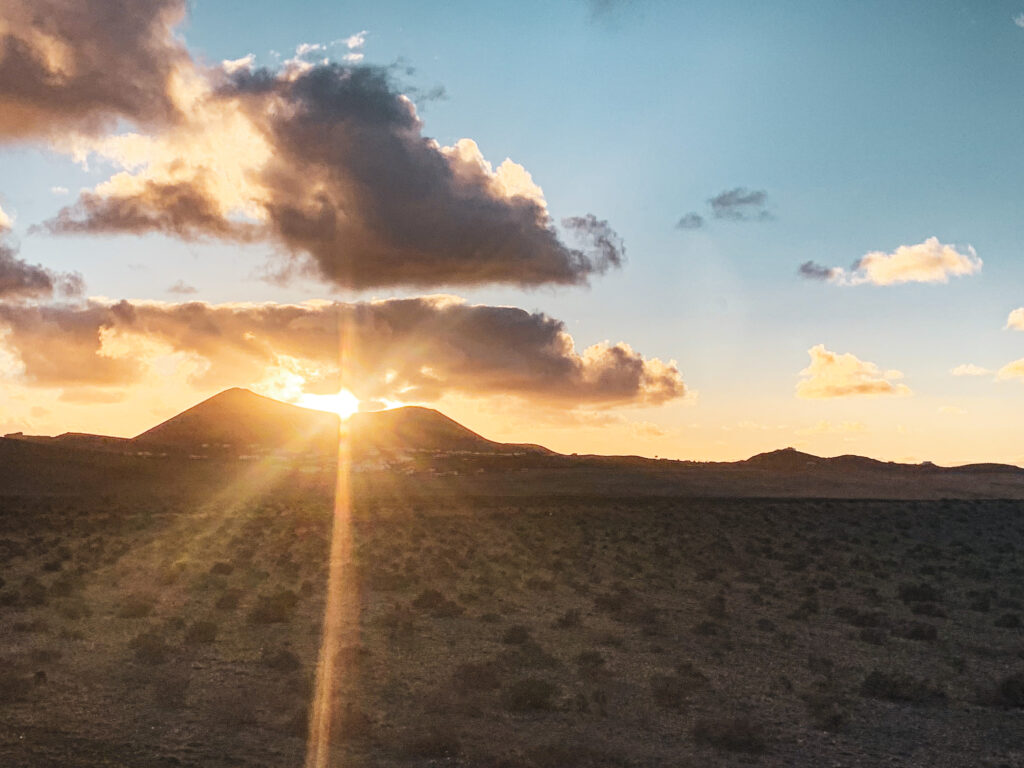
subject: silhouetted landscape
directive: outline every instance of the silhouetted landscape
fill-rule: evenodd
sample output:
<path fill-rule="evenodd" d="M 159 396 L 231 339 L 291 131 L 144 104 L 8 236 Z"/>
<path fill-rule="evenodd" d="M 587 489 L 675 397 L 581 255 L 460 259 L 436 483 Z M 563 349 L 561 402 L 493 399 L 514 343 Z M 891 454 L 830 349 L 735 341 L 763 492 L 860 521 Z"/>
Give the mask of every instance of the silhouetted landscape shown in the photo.
<path fill-rule="evenodd" d="M 1024 533 L 1022 470 L 1007 466 L 940 467 L 888 464 L 858 457 L 819 458 L 786 449 L 730 464 L 658 461 L 629 457 L 561 456 L 538 446 L 495 444 L 430 409 L 410 408 L 356 415 L 350 422 L 231 389 L 130 440 L 87 435 L 3 438 L 0 533 L 3 674 L 0 683 L 0 761 L 5 765 L 297 765 L 303 761 L 323 618 L 337 465 L 330 434 L 352 440 L 351 557 L 343 564 L 345 615 L 337 656 L 333 754 L 340 765 L 621 766 L 674 765 L 1015 765 L 1021 760 L 1023 567 L 1015 544 Z"/>

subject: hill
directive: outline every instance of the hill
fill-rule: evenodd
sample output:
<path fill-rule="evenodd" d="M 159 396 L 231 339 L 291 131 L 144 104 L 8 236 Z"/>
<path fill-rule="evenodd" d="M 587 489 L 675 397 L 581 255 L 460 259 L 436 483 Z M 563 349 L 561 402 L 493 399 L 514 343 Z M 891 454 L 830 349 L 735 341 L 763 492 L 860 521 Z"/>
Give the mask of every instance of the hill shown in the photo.
<path fill-rule="evenodd" d="M 272 450 L 290 453 L 322 453 L 336 451 L 340 422 L 338 415 L 293 406 L 240 388 L 233 388 L 220 393 L 200 403 L 135 437 L 131 441 L 134 446 L 151 449 L 185 451 L 196 453 L 225 452 L 234 454 Z"/>
<path fill-rule="evenodd" d="M 367 453 L 374 451 L 387 454 L 405 453 L 410 451 L 488 453 L 510 454 L 517 453 L 552 454 L 550 450 L 538 445 L 501 443 L 483 437 L 434 409 L 412 406 L 407 406 L 389 410 L 354 414 L 347 422 L 355 450 Z"/>

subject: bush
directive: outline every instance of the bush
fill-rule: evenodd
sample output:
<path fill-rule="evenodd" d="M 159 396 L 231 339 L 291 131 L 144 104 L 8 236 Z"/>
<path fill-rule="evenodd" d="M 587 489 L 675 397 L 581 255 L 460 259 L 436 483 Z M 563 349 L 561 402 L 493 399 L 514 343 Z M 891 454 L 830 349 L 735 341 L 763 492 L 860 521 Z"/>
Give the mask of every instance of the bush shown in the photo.
<path fill-rule="evenodd" d="M 861 695 L 868 697 L 903 703 L 922 704 L 934 704 L 943 702 L 947 699 L 945 692 L 924 680 L 918 679 L 910 675 L 901 673 L 889 673 L 878 670 L 874 670 L 866 676 L 861 686 Z"/>
<path fill-rule="evenodd" d="M 458 757 L 461 752 L 461 743 L 456 735 L 436 728 L 415 735 L 405 741 L 402 748 L 402 752 L 406 757 L 438 760 L 451 760 Z"/>
<path fill-rule="evenodd" d="M 703 718 L 697 721 L 691 731 L 691 735 L 696 743 L 730 751 L 758 754 L 765 752 L 767 747 L 762 728 L 747 717 L 739 718 L 717 719 Z"/>
<path fill-rule="evenodd" d="M 465 663 L 456 668 L 453 677 L 457 692 L 464 693 L 471 691 L 483 691 L 497 689 L 501 683 L 497 670 L 493 664 L 479 664 Z"/>
<path fill-rule="evenodd" d="M 290 621 L 295 608 L 298 602 L 298 597 L 292 590 L 284 590 L 269 596 L 259 596 L 249 616 L 251 622 L 259 624 L 286 623 Z"/>
<path fill-rule="evenodd" d="M 162 635 L 154 631 L 148 631 L 138 635 L 130 642 L 129 647 L 134 650 L 134 654 L 137 661 L 146 664 L 154 665 L 163 663 L 166 659 L 170 648 L 166 643 Z"/>
<path fill-rule="evenodd" d="M 522 625 L 511 625 L 505 632 L 502 637 L 502 642 L 506 644 L 521 645 L 526 643 L 531 639 L 529 629 Z"/>
<path fill-rule="evenodd" d="M 515 712 L 550 710 L 552 706 L 552 699 L 557 692 L 557 687 L 548 681 L 534 678 L 525 678 L 512 684 L 503 692 L 502 699 L 504 706 L 509 710 Z"/>
<path fill-rule="evenodd" d="M 449 618 L 459 616 L 465 611 L 461 606 L 446 598 L 438 590 L 428 589 L 422 591 L 412 603 L 413 608 L 428 611 L 434 618 Z"/>
<path fill-rule="evenodd" d="M 581 622 L 581 616 L 579 610 L 571 609 L 558 618 L 555 623 L 555 626 L 563 629 L 575 627 L 579 626 Z"/>
<path fill-rule="evenodd" d="M 26 699 L 32 686 L 31 682 L 27 677 L 18 674 L 10 670 L 6 670 L 0 673 L 0 704 L 4 704 L 22 701 Z"/>
<path fill-rule="evenodd" d="M 1015 613 L 1005 613 L 994 621 L 994 626 L 1001 628 L 1019 628 L 1021 625 L 1021 620 L 1019 615 Z"/>
<path fill-rule="evenodd" d="M 145 618 L 151 614 L 154 606 L 151 598 L 143 596 L 134 595 L 128 597 L 117 612 L 117 617 L 122 618 L 130 619 Z"/>
<path fill-rule="evenodd" d="M 898 632 L 898 636 L 906 639 L 925 642 L 933 642 L 937 640 L 938 635 L 937 628 L 933 625 L 928 624 L 921 622 L 914 621 L 900 628 Z"/>
<path fill-rule="evenodd" d="M 1005 678 L 996 685 L 993 699 L 995 703 L 1002 706 L 1018 708 L 1024 707 L 1024 673 L 1018 673 Z"/>
<path fill-rule="evenodd" d="M 207 644 L 215 642 L 218 630 L 217 624 L 211 621 L 202 620 L 192 623 L 186 630 L 184 636 L 185 643 L 189 645 Z"/>
<path fill-rule="evenodd" d="M 942 597 L 940 592 L 936 588 L 929 584 L 923 582 L 918 584 L 913 584 L 905 583 L 900 586 L 898 591 L 899 597 L 904 603 L 937 603 L 942 602 Z"/>
<path fill-rule="evenodd" d="M 263 663 L 270 668 L 279 671 L 293 671 L 301 668 L 301 661 L 294 653 L 287 649 L 282 648 L 274 652 L 264 654 Z"/>
<path fill-rule="evenodd" d="M 242 593 L 240 589 L 227 589 L 224 593 L 215 603 L 215 608 L 219 610 L 233 610 L 238 607 Z"/>

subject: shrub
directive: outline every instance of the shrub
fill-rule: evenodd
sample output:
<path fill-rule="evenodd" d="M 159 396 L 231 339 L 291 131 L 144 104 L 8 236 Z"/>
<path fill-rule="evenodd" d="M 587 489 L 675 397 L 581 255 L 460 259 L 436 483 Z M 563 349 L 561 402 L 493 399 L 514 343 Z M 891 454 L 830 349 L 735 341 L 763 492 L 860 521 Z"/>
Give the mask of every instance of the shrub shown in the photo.
<path fill-rule="evenodd" d="M 256 603 L 251 612 L 249 618 L 252 623 L 264 624 L 277 623 L 286 623 L 290 621 L 298 600 L 297 594 L 290 590 L 284 590 L 269 596 L 259 596 Z"/>
<path fill-rule="evenodd" d="M 293 671 L 301 668 L 301 661 L 294 653 L 287 649 L 283 648 L 271 653 L 265 653 L 263 659 L 263 663 L 268 667 L 277 671 Z"/>
<path fill-rule="evenodd" d="M 135 659 L 141 663 L 153 665 L 164 663 L 168 654 L 169 648 L 161 634 L 154 631 L 149 631 L 138 634 L 130 643 L 129 647 L 134 650 Z"/>
<path fill-rule="evenodd" d="M 576 662 L 580 672 L 582 675 L 590 677 L 597 675 L 605 669 L 606 661 L 604 657 L 600 652 L 591 650 L 580 653 L 576 658 Z"/>
<path fill-rule="evenodd" d="M 937 640 L 938 635 L 937 628 L 933 625 L 928 624 L 921 622 L 914 621 L 900 628 L 897 635 L 905 639 L 927 642 L 933 642 Z"/>
<path fill-rule="evenodd" d="M 438 590 L 428 589 L 422 591 L 412 603 L 412 606 L 418 609 L 428 611 L 434 618 L 449 618 L 461 615 L 465 611 L 460 605 L 446 598 Z"/>
<path fill-rule="evenodd" d="M 581 622 L 581 616 L 579 611 L 574 609 L 573 609 L 567 611 L 555 621 L 555 626 L 563 629 L 575 627 L 579 626 Z"/>
<path fill-rule="evenodd" d="M 209 573 L 217 575 L 229 575 L 234 571 L 234 567 L 231 563 L 221 561 L 213 564 L 211 567 Z"/>
<path fill-rule="evenodd" d="M 1016 673 L 1005 678 L 996 685 L 993 698 L 994 703 L 1002 706 L 1018 708 L 1024 707 L 1024 673 Z"/>
<path fill-rule="evenodd" d="M 120 618 L 133 619 L 148 617 L 152 612 L 154 606 L 152 598 L 136 595 L 128 597 L 118 610 L 117 615 Z"/>
<path fill-rule="evenodd" d="M 502 697 L 503 704 L 509 711 L 518 712 L 548 710 L 552 708 L 552 699 L 557 692 L 557 687 L 549 681 L 533 678 L 524 678 L 514 683 L 504 690 Z"/>
<path fill-rule="evenodd" d="M 522 625 L 511 625 L 505 632 L 502 637 L 502 642 L 506 644 L 521 645 L 527 642 L 531 639 L 529 629 Z"/>
<path fill-rule="evenodd" d="M 218 630 L 217 624 L 211 621 L 205 620 L 200 620 L 190 625 L 186 630 L 184 636 L 184 642 L 189 645 L 207 644 L 215 642 Z"/>
<path fill-rule="evenodd" d="M 5 670 L 0 673 L 0 704 L 4 704 L 22 701 L 26 699 L 32 686 L 31 682 L 27 677 L 18 674 L 10 670 Z"/>
<path fill-rule="evenodd" d="M 916 704 L 933 704 L 942 702 L 946 700 L 945 692 L 926 681 L 904 673 L 889 673 L 878 670 L 874 670 L 865 677 L 861 687 L 861 695 L 872 698 Z"/>
<path fill-rule="evenodd" d="M 702 718 L 695 723 L 691 731 L 691 735 L 696 743 L 730 751 L 758 754 L 765 752 L 767 747 L 762 727 L 745 717 L 718 719 Z"/>
<path fill-rule="evenodd" d="M 481 664 L 465 663 L 456 668 L 453 676 L 456 689 L 459 693 L 465 693 L 471 691 L 480 691 L 493 690 L 499 687 L 500 679 L 495 665 L 490 663 Z"/>
<path fill-rule="evenodd" d="M 242 595 L 242 591 L 238 589 L 227 589 L 215 603 L 215 608 L 219 610 L 233 610 L 237 608 L 239 604 Z"/>
<path fill-rule="evenodd" d="M 842 700 L 833 694 L 825 692 L 815 692 L 804 697 L 807 711 L 813 725 L 816 729 L 831 732 L 835 732 L 841 729 L 848 719 L 848 714 Z"/>
<path fill-rule="evenodd" d="M 461 743 L 455 734 L 435 728 L 416 734 L 405 741 L 402 748 L 402 752 L 405 756 L 413 758 L 422 758 L 434 760 L 451 760 L 457 758 L 461 752 Z"/>
<path fill-rule="evenodd" d="M 1015 613 L 1005 613 L 994 621 L 994 626 L 1001 628 L 1019 628 L 1021 625 L 1021 620 L 1019 615 Z"/>
<path fill-rule="evenodd" d="M 942 601 L 942 597 L 939 591 L 930 584 L 922 582 L 918 584 L 905 583 L 900 586 L 898 592 L 899 598 L 905 603 L 937 603 Z"/>

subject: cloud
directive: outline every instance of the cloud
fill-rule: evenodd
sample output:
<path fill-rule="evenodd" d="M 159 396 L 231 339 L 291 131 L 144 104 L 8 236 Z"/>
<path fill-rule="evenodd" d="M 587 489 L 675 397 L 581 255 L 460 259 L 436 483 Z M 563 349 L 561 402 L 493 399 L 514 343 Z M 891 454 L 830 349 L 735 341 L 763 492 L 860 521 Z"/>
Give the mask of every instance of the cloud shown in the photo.
<path fill-rule="evenodd" d="M 1015 25 L 1021 28 L 1024 28 L 1024 13 L 1021 13 L 1013 17 L 1013 21 Z"/>
<path fill-rule="evenodd" d="M 187 284 L 182 280 L 179 280 L 166 289 L 168 293 L 183 295 L 190 295 L 195 294 L 199 291 L 194 286 Z"/>
<path fill-rule="evenodd" d="M 77 132 L 96 133 L 112 128 L 119 118 L 143 125 L 163 124 L 180 117 L 174 91 L 183 87 L 190 67 L 187 54 L 171 32 L 184 15 L 186 0 L 4 0 L 0 28 L 0 139 L 27 139 Z"/>
<path fill-rule="evenodd" d="M 412 101 L 402 93 L 391 68 L 327 63 L 271 70 L 243 67 L 229 73 L 217 68 L 190 102 L 187 119 L 153 135 L 125 134 L 74 144 L 79 157 L 95 153 L 126 169 L 81 197 L 44 225 L 50 233 L 163 233 L 187 240 L 270 241 L 290 258 L 284 276 L 303 275 L 343 288 L 364 289 L 390 286 L 583 284 L 622 263 L 622 241 L 605 222 L 590 214 L 562 220 L 573 235 L 583 235 L 575 247 L 566 244 L 549 214 L 542 191 L 525 168 L 507 159 L 494 169 L 473 141 L 465 138 L 448 147 L 426 137 Z"/>
<path fill-rule="evenodd" d="M 799 373 L 803 378 L 797 385 L 797 397 L 808 399 L 831 398 L 861 395 L 910 395 L 911 391 L 907 386 L 893 381 L 902 378 L 902 373 L 894 370 L 882 371 L 873 363 L 860 360 L 852 354 L 837 354 L 826 349 L 823 344 L 819 344 L 808 350 L 811 360 L 810 365 Z"/>
<path fill-rule="evenodd" d="M 150 370 L 185 370 L 192 381 L 206 387 L 252 384 L 271 378 L 297 380 L 305 393 L 336 392 L 340 386 L 338 350 L 346 344 L 345 385 L 362 400 L 433 401 L 450 392 L 476 396 L 511 395 L 545 406 L 605 408 L 620 405 L 655 405 L 686 396 L 686 389 L 675 362 L 645 358 L 625 344 L 598 343 L 578 352 L 562 321 L 516 308 L 467 304 L 456 296 L 438 296 L 353 303 L 314 302 L 298 305 L 87 301 L 84 305 L 0 305 L 0 329 L 5 329 L 4 345 L 19 362 L 22 382 L 37 386 L 62 388 L 71 393 L 82 387 L 126 387 L 139 383 Z"/>
<path fill-rule="evenodd" d="M 1024 307 L 1011 310 L 1006 322 L 1005 329 L 1024 330 Z"/>
<path fill-rule="evenodd" d="M 684 215 L 677 221 L 676 229 L 692 230 L 701 228 L 704 224 L 704 220 L 703 217 L 695 212 L 691 212 Z"/>
<path fill-rule="evenodd" d="M 69 192 L 68 188 L 63 186 L 53 186 L 50 188 L 50 192 L 55 195 L 60 196 L 67 195 Z"/>
<path fill-rule="evenodd" d="M 893 253 L 870 252 L 853 264 L 849 272 L 839 267 L 826 268 L 810 261 L 803 264 L 799 271 L 801 275 L 813 279 L 826 280 L 836 285 L 853 286 L 868 284 L 883 286 L 913 282 L 934 283 L 947 283 L 950 276 L 963 276 L 975 274 L 981 270 L 983 262 L 969 245 L 962 254 L 953 246 L 940 243 L 936 237 L 931 237 L 916 245 L 900 245 Z"/>
<path fill-rule="evenodd" d="M 80 275 L 76 273 L 58 273 L 38 265 L 32 265 L 19 258 L 17 250 L 8 243 L 9 233 L 14 221 L 0 208 L 0 299 L 8 301 L 45 298 L 51 297 L 55 292 L 68 296 L 79 296 L 84 289 L 84 284 Z"/>
<path fill-rule="evenodd" d="M 738 187 L 733 189 L 722 192 L 708 200 L 714 218 L 735 221 L 761 221 L 770 220 L 773 216 L 766 210 L 767 196 L 765 190 L 749 190 L 742 187 Z"/>
<path fill-rule="evenodd" d="M 951 375 L 960 377 L 965 376 L 969 376 L 973 377 L 990 375 L 993 371 L 973 364 L 961 364 L 950 370 Z"/>
<path fill-rule="evenodd" d="M 241 71 L 249 71 L 255 66 L 255 56 L 252 52 L 245 56 L 234 60 L 222 60 L 221 67 L 227 74 L 231 75 Z"/>
<path fill-rule="evenodd" d="M 710 215 L 713 219 L 737 222 L 764 221 L 770 220 L 774 217 L 767 210 L 767 193 L 763 190 L 749 190 L 740 186 L 720 193 L 707 200 L 710 211 Z M 706 222 L 705 218 L 697 212 L 690 212 L 683 215 L 676 223 L 676 229 L 691 230 L 702 228 Z"/>
<path fill-rule="evenodd" d="M 813 261 L 805 261 L 798 269 L 798 274 L 803 277 L 809 279 L 825 281 L 833 281 L 842 275 L 843 271 L 841 268 L 830 268 L 820 265 Z"/>
<path fill-rule="evenodd" d="M 944 415 L 959 416 L 967 415 L 968 411 L 960 407 L 948 405 L 938 407 L 938 412 Z"/>
<path fill-rule="evenodd" d="M 366 29 L 361 31 L 339 41 L 346 46 L 350 50 L 354 50 L 361 49 L 365 44 L 368 33 Z"/>
<path fill-rule="evenodd" d="M 1024 380 L 1024 357 L 1015 361 L 1009 363 L 1000 368 L 996 374 L 996 380 L 1001 381 L 1013 379 L 1017 379 Z"/>

